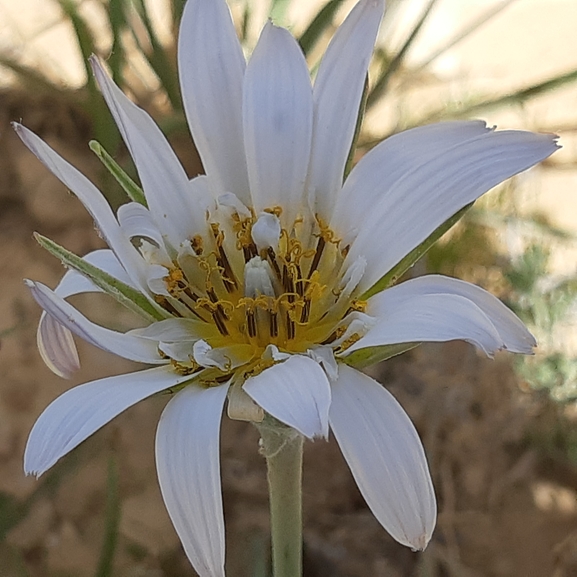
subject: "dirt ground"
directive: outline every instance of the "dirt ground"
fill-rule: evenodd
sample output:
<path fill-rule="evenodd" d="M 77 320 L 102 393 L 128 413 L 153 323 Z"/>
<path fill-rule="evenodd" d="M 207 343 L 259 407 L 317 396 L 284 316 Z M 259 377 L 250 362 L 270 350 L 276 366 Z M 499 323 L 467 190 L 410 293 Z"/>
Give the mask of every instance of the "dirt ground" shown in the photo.
<path fill-rule="evenodd" d="M 426 345 L 375 368 L 373 372 L 399 399 L 416 424 L 426 446 L 441 511 L 433 540 L 425 553 L 413 553 L 394 542 L 372 517 L 359 493 L 334 440 L 306 445 L 304 492 L 305 576 L 315 577 L 577 577 L 577 464 L 567 459 L 566 442 L 576 421 L 525 387 L 513 373 L 511 358 L 502 354 L 492 361 L 480 357 L 468 344 Z M 0 472 L 0 577 L 82 577 L 95 575 L 105 535 L 110 463 L 117 464 L 120 507 L 119 533 L 113 574 L 125 577 L 178 577 L 193 576 L 161 501 L 155 473 L 153 451 L 156 422 L 167 399 L 156 397 L 128 410 L 38 481 L 23 476 L 22 457 L 27 435 L 35 419 L 51 400 L 74 384 L 132 369 L 129 363 L 80 343 L 82 371 L 69 382 L 54 376 L 44 366 L 36 350 L 35 332 L 40 310 L 25 290 L 21 279 L 28 276 L 54 287 L 63 272 L 61 265 L 38 246 L 31 236 L 35 229 L 81 255 L 102 245 L 85 210 L 22 146 L 7 123 L 20 118 L 92 178 L 99 179 L 99 165 L 88 149 L 88 124 L 79 112 L 45 98 L 9 93 L 0 96 Z M 223 419 L 222 468 L 227 537 L 227 575 L 242 577 L 264 575 L 258 564 L 266 563 L 268 520 L 265 465 L 257 450 L 258 436 L 253 426 Z M 130 326 L 130 316 L 106 299 L 79 297 L 74 301 L 94 318 L 119 328 Z"/>

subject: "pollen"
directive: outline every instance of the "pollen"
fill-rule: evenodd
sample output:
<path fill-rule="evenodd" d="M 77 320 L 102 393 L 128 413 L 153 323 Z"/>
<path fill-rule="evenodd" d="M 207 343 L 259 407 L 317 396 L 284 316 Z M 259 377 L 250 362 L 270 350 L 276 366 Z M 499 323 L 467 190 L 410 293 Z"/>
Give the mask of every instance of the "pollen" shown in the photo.
<path fill-rule="evenodd" d="M 208 234 L 193 236 L 186 259 L 177 258 L 163 279 L 167 294 L 157 295 L 157 300 L 171 315 L 198 320 L 213 328 L 206 340 L 210 348 L 237 351 L 240 361 L 223 363 L 210 369 L 212 382 L 218 382 L 235 374 L 246 377 L 257 374 L 275 362 L 265 355 L 265 350 L 272 344 L 281 355 L 303 353 L 318 345 L 335 346 L 335 352 L 344 350 L 361 337 L 355 332 L 342 343 L 348 324 L 346 316 L 365 312 L 366 302 L 354 298 L 354 291 L 344 291 L 344 255 L 338 235 L 318 217 L 312 223 L 298 217 L 290 228 L 281 226 L 282 207 L 273 206 L 257 216 L 254 211 L 221 215 L 208 225 Z M 176 371 L 189 375 L 200 368 L 191 355 L 190 362 L 173 362 Z"/>

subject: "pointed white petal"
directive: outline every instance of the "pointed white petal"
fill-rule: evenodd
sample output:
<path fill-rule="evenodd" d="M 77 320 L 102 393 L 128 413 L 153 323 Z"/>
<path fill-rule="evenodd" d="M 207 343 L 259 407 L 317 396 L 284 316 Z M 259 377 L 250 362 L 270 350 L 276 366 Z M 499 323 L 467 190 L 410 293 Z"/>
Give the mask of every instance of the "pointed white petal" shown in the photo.
<path fill-rule="evenodd" d="M 417 296 L 437 294 L 447 294 L 458 295 L 472 301 L 487 316 L 498 332 L 504 344 L 504 348 L 511 352 L 530 354 L 536 345 L 535 339 L 519 318 L 498 299 L 482 288 L 464 281 L 440 275 L 426 275 L 405 282 L 388 289 L 383 297 L 376 295 L 369 300 L 368 308 L 374 316 L 383 317 L 387 308 L 391 306 L 389 299 L 393 298 L 404 299 L 411 299 Z"/>
<path fill-rule="evenodd" d="M 189 559 L 200 577 L 224 577 L 224 556 L 225 544 L 219 456 L 219 435 L 221 416 L 229 385 L 205 388 L 192 384 L 177 394 L 167 405 L 159 422 L 156 440 L 156 459 L 160 487 L 167 509 Z"/>
<path fill-rule="evenodd" d="M 257 376 L 247 379 L 243 387 L 246 393 L 260 406 L 271 415 L 287 425 L 292 427 L 308 438 L 320 436 L 327 438 L 328 432 L 328 413 L 331 400 L 330 386 L 326 375 L 317 362 L 305 356 L 294 355 L 286 361 L 275 365 L 267 369 Z"/>
<path fill-rule="evenodd" d="M 76 346 L 71 332 L 52 317 L 48 315 L 43 310 L 37 332 L 37 344 L 40 355 L 47 367 L 54 373 L 63 378 L 70 378 L 80 367 L 80 362 Z"/>
<path fill-rule="evenodd" d="M 553 136 L 520 131 L 488 132 L 445 150 L 423 162 L 419 162 L 388 189 L 381 187 L 385 174 L 381 167 L 372 166 L 373 170 L 369 171 L 359 163 L 359 170 L 352 182 L 356 182 L 357 195 L 367 195 L 380 198 L 366 214 L 370 214 L 359 228 L 358 236 L 352 245 L 347 257 L 350 262 L 362 254 L 368 261 L 367 272 L 361 281 L 360 290 L 366 290 L 409 252 L 428 237 L 435 229 L 466 205 L 509 177 L 529 168 L 550 155 L 558 148 Z M 343 195 L 353 190 L 343 191 Z"/>
<path fill-rule="evenodd" d="M 191 0 L 185 6 L 180 29 L 178 51 L 178 62 L 183 103 L 193 138 L 215 193 L 233 192 L 246 204 L 251 205 L 244 149 L 242 121 L 242 88 L 246 63 L 234 27 L 227 4 L 224 0 Z"/>
<path fill-rule="evenodd" d="M 77 350 L 71 332 L 43 310 L 39 323 L 37 334 L 37 342 L 40 355 L 47 366 L 56 374 L 64 378 L 70 378 L 74 372 L 80 368 Z M 86 261 L 129 285 L 133 285 L 126 272 L 112 251 L 108 249 L 98 249 L 83 257 Z M 66 298 L 72 295 L 89 292 L 98 292 L 102 291 L 89 279 L 75 270 L 70 269 L 65 274 L 54 291 L 59 297 Z"/>
<path fill-rule="evenodd" d="M 333 398 L 329 414 L 331 428 L 361 492 L 369 507 L 382 526 L 400 543 L 417 550 L 424 550 L 431 537 L 436 521 L 436 501 L 425 455 L 420 439 L 412 423 L 400 405 L 388 391 L 374 380 L 350 367 L 340 365 L 339 378 L 333 385 Z"/>
<path fill-rule="evenodd" d="M 37 420 L 29 436 L 24 457 L 24 469 L 27 474 L 41 475 L 75 447 L 123 411 L 147 397 L 188 380 L 190 376 L 178 375 L 169 368 L 161 367 L 123 375 L 110 377 L 83 384 L 63 393 L 47 407 Z"/>
<path fill-rule="evenodd" d="M 360 160 L 351 172 L 338 198 L 331 224 L 337 229 L 347 230 L 362 223 L 365 217 L 399 180 L 417 167 L 449 149 L 491 131 L 483 121 L 449 121 L 417 127 L 395 134 L 380 143 Z M 371 187 L 367 184 L 372 176 L 378 173 Z"/>
<path fill-rule="evenodd" d="M 257 212 L 277 206 L 282 207 L 281 221 L 284 227 L 291 227 L 303 200 L 304 185 L 309 162 L 312 127 L 312 90 L 307 66 L 300 48 L 288 31 L 277 27 L 269 22 L 265 26 L 248 65 L 245 75 L 243 101 L 244 138 L 253 205 Z"/>
<path fill-rule="evenodd" d="M 183 240 L 195 234 L 203 233 L 205 228 L 203 205 L 207 199 L 198 196 L 196 187 L 192 186 L 180 162 L 163 134 L 151 117 L 127 98 L 125 94 L 115 85 L 96 57 L 91 57 L 90 61 L 97 81 L 129 151 L 135 163 L 150 210 L 158 227 L 174 246 L 178 246 Z"/>
<path fill-rule="evenodd" d="M 152 215 L 148 209 L 139 203 L 131 202 L 120 206 L 117 212 L 117 217 L 121 227 L 129 238 L 142 237 L 150 239 L 159 247 L 164 247 L 164 241 L 161 233 Z"/>
<path fill-rule="evenodd" d="M 504 347 L 503 340 L 492 323 L 482 310 L 471 300 L 455 294 L 435 294 L 415 295 L 405 298 L 401 292 L 389 289 L 378 294 L 379 310 L 380 315 L 372 329 L 362 338 L 345 351 L 345 355 L 362 348 L 384 345 L 415 342 L 441 342 L 453 340 L 464 340 L 477 346 L 489 356 Z M 373 312 L 370 306 L 366 310 Z"/>
<path fill-rule="evenodd" d="M 160 358 L 156 349 L 156 343 L 152 341 L 128 334 L 120 333 L 100 326 L 93 323 L 68 303 L 44 285 L 27 280 L 26 284 L 31 291 L 33 296 L 40 306 L 59 323 L 77 335 L 93 345 L 104 350 L 133 361 L 151 364 L 162 364 L 167 362 Z"/>
<path fill-rule="evenodd" d="M 142 259 L 135 248 L 123 232 L 118 223 L 107 201 L 97 188 L 82 174 L 62 158 L 36 135 L 21 125 L 15 123 L 14 127 L 18 135 L 24 143 L 53 174 L 78 197 L 95 221 L 103 238 L 114 252 L 136 286 L 146 294 L 148 291 L 145 280 L 145 267 Z"/>
<path fill-rule="evenodd" d="M 313 89 L 314 113 L 311 159 L 308 178 L 308 189 L 315 213 L 321 215 L 325 222 L 329 222 L 336 196 L 342 185 L 344 170 L 355 130 L 367 71 L 384 8 L 384 0 L 361 0 L 354 8 L 334 36 L 321 62 Z"/>

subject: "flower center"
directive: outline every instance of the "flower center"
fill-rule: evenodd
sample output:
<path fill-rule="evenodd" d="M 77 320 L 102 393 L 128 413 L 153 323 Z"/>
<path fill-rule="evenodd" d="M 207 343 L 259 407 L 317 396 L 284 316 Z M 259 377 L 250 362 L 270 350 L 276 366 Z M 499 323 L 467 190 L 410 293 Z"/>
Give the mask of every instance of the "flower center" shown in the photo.
<path fill-rule="evenodd" d="M 330 345 L 339 353 L 362 337 L 362 330 L 351 331 L 356 316 L 364 311 L 365 303 L 353 297 L 364 268 L 360 265 L 342 273 L 346 253 L 336 235 L 318 218 L 307 223 L 301 218 L 289 230 L 280 225 L 281 208 L 273 208 L 257 217 L 253 214 L 241 216 L 236 212 L 218 216 L 218 222 L 211 223 L 208 238 L 195 237 L 173 258 L 167 274 L 162 278 L 166 291 L 157 295 L 157 301 L 174 316 L 191 319 L 201 326 L 204 340 L 213 349 L 225 350 L 231 362 L 220 367 L 223 372 L 230 372 L 234 366 L 250 366 L 260 363 L 267 348 L 272 344 L 282 353 L 301 353 L 320 345 Z"/>

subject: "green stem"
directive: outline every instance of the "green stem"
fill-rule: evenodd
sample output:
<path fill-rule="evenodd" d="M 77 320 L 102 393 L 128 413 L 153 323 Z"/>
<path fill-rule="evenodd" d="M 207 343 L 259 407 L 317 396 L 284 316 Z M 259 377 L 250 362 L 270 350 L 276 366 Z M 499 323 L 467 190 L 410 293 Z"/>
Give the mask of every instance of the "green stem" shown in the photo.
<path fill-rule="evenodd" d="M 300 434 L 270 418 L 266 418 L 258 427 L 262 438 L 262 450 L 267 462 L 271 523 L 273 577 L 301 577 L 302 573 L 302 470 L 303 438 Z"/>

